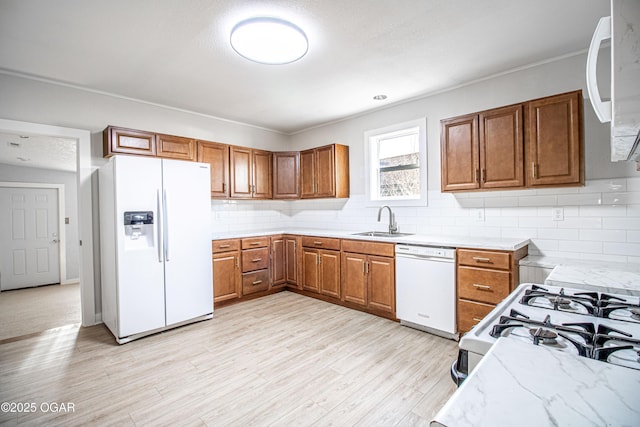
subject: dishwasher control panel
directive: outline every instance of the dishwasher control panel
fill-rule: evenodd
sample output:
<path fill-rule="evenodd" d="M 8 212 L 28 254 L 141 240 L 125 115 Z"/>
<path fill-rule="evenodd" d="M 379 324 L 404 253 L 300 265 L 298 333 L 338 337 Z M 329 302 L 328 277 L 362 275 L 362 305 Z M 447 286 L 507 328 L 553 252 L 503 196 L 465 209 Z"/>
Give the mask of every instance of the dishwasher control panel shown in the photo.
<path fill-rule="evenodd" d="M 401 244 L 397 244 L 395 249 L 396 255 L 406 254 L 410 255 L 428 257 L 433 257 L 446 258 L 455 259 L 455 249 L 451 248 L 428 246 L 413 245 Z"/>

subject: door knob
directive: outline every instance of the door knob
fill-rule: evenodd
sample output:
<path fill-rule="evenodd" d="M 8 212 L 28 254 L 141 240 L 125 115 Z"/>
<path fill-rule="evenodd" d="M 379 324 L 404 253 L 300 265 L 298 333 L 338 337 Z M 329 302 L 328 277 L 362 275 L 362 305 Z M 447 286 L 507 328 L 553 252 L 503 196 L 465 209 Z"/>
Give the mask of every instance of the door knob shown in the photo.
<path fill-rule="evenodd" d="M 53 242 L 51 243 L 57 243 L 60 241 L 56 239 L 55 239 L 51 241 Z"/>

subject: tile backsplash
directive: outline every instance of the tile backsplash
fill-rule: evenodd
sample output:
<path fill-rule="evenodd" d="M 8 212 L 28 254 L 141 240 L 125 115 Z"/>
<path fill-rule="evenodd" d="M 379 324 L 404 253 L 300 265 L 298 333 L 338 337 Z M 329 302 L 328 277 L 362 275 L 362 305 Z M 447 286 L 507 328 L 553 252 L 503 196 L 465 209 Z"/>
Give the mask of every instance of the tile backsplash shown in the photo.
<path fill-rule="evenodd" d="M 429 191 L 428 206 L 393 207 L 400 231 L 423 234 L 440 235 L 503 237 L 522 237 L 531 239 L 529 254 L 564 258 L 589 259 L 607 262 L 623 262 L 640 263 L 640 178 L 589 180 L 584 187 L 444 194 L 439 191 Z M 212 201 L 212 232 L 240 231 L 244 232 L 284 228 L 320 228 L 361 231 L 387 229 L 388 215 L 384 212 L 382 221 L 377 223 L 377 213 L 380 203 L 371 203 L 364 195 L 352 195 L 351 199 L 283 201 Z"/>

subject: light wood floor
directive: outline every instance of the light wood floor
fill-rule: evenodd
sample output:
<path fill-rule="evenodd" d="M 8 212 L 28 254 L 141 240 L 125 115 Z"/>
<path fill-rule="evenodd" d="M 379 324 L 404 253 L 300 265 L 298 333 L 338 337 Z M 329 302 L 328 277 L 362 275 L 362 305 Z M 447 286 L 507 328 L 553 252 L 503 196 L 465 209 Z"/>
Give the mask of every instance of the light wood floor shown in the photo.
<path fill-rule="evenodd" d="M 126 426 L 171 425 L 243 426 L 256 425 L 300 426 L 315 425 L 403 426 L 426 425 L 455 389 L 447 371 L 456 354 L 457 343 L 405 327 L 391 321 L 288 292 L 217 309 L 213 319 L 118 346 L 106 328 L 101 325 L 87 328 L 71 325 L 46 334 L 0 343 L 0 402 L 36 403 L 37 412 L 20 414 L 0 412 L 0 425 L 119 425 Z M 43 412 L 40 405 L 52 402 L 73 403 L 75 411 L 67 413 Z"/>
<path fill-rule="evenodd" d="M 52 285 L 0 292 L 0 341 L 8 338 L 21 336 L 71 324 L 81 324 L 81 301 L 79 283 L 66 285 Z"/>

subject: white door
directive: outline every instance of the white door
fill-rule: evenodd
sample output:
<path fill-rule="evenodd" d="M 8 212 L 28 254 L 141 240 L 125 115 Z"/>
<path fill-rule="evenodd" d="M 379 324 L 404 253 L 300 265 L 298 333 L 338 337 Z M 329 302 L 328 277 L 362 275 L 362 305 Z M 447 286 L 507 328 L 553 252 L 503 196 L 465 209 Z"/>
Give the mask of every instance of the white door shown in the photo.
<path fill-rule="evenodd" d="M 58 190 L 53 188 L 25 188 L 1 187 L 0 192 L 0 290 L 6 290 L 30 287 L 60 282 L 59 258 L 58 201 Z"/>
<path fill-rule="evenodd" d="M 210 207 L 210 169 L 208 164 L 171 160 L 163 160 L 163 182 L 166 205 L 165 265 L 166 307 L 166 324 L 170 325 L 213 313 L 213 287 L 210 230 L 211 226 Z"/>

